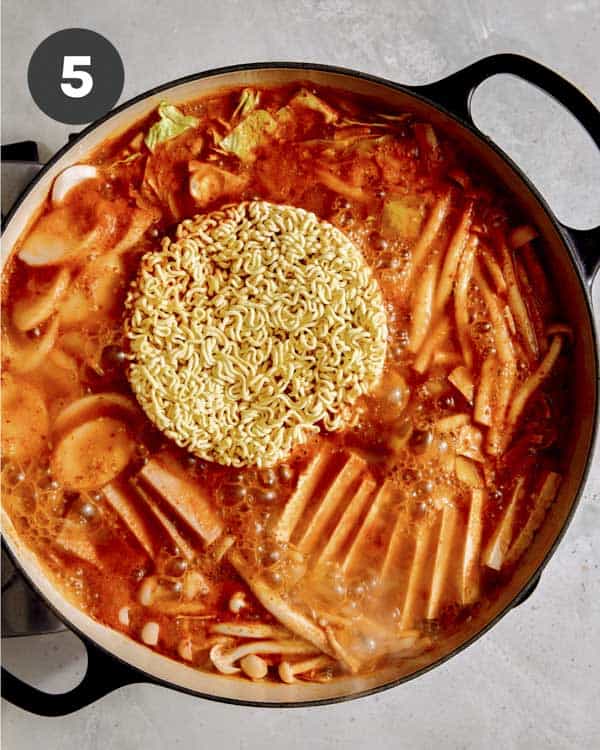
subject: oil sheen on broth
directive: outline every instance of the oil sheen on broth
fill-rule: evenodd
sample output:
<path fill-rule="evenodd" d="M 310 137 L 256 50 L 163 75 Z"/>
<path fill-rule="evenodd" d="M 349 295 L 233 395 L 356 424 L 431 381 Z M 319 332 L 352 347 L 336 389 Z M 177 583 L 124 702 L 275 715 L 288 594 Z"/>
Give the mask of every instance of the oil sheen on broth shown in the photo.
<path fill-rule="evenodd" d="M 420 657 L 454 634 L 483 601 L 498 594 L 539 528 L 560 486 L 568 424 L 570 329 L 561 318 L 537 233 L 463 149 L 418 117 L 342 91 L 297 84 L 279 88 L 231 90 L 185 104 L 162 103 L 157 111 L 58 177 L 34 224 L 15 249 L 3 275 L 2 502 L 16 528 L 66 594 L 91 616 L 167 655 L 203 669 L 255 679 L 325 681 L 343 673 L 372 671 L 384 660 Z M 210 462 L 190 437 L 161 431 L 150 418 L 160 385 L 149 385 L 143 411 L 131 388 L 138 349 L 125 303 L 143 264 L 162 257 L 187 227 L 201 227 L 204 215 L 255 205 L 274 212 L 302 209 L 341 233 L 357 250 L 374 282 L 373 310 L 381 304 L 382 359 L 328 430 L 317 417 L 274 452 L 258 439 L 255 453 L 237 453 L 232 466 L 224 443 L 214 444 Z M 195 251 L 204 263 L 210 252 L 200 242 Z M 364 351 L 378 336 L 371 329 Z"/>

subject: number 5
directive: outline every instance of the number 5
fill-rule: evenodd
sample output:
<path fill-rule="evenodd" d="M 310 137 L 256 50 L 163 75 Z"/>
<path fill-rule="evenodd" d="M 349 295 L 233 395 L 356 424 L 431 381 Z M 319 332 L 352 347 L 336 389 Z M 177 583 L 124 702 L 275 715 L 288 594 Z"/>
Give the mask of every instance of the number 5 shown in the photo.
<path fill-rule="evenodd" d="M 80 82 L 78 86 L 68 83 L 62 82 L 60 85 L 62 90 L 65 95 L 71 98 L 82 98 L 88 95 L 92 89 L 94 84 L 93 78 L 89 72 L 81 70 L 77 70 L 75 66 L 91 66 L 91 56 L 76 56 L 66 55 L 63 59 L 62 79 L 67 79 L 76 80 Z"/>

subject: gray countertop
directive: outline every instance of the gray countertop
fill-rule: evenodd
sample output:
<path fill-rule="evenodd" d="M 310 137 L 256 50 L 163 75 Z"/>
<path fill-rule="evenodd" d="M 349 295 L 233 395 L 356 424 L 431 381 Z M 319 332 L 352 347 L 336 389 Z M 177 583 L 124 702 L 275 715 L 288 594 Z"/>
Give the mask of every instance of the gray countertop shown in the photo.
<path fill-rule="evenodd" d="M 591 748 L 599 745 L 600 715 L 600 455 L 598 451 L 580 510 L 533 596 L 465 652 L 412 683 L 369 698 L 329 707 L 283 711 L 242 708 L 207 702 L 156 687 L 129 686 L 66 718 L 42 720 L 2 702 L 3 746 L 8 749 L 84 750 L 202 746 L 224 748 L 404 748 Z M 2 141 L 37 139 L 45 159 L 64 143 L 72 128 L 52 121 L 38 110 L 27 92 L 26 67 L 36 45 L 53 31 L 74 26 L 91 28 L 107 36 L 121 53 L 127 71 L 122 101 L 156 84 L 197 71 L 233 63 L 262 60 L 304 60 L 343 65 L 406 83 L 429 83 L 486 54 L 505 51 L 519 52 L 549 65 L 579 85 L 598 104 L 600 100 L 600 0 L 521 0 L 502 3 L 472 0 L 314 0 L 146 0 L 87 2 L 68 0 L 5 0 L 2 9 Z M 581 228 L 600 223 L 600 157 L 574 121 L 539 92 L 513 79 L 500 78 L 485 83 L 474 96 L 475 121 L 508 151 L 540 187 L 561 220 Z M 71 633 L 5 641 L 2 654 L 9 669 L 45 689 L 57 692 L 75 685 L 85 669 L 82 647 Z M 596 311 L 600 301 L 596 284 Z"/>

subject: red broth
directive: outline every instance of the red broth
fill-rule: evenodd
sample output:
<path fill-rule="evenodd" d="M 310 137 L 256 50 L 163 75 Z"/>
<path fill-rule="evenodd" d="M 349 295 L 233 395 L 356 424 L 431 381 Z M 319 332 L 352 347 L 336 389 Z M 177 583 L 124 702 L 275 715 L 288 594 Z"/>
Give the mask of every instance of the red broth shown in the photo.
<path fill-rule="evenodd" d="M 144 139 L 159 117 L 154 113 L 90 155 L 97 174 L 73 187 L 62 200 L 49 196 L 37 221 L 5 267 L 2 290 L 3 382 L 2 488 L 4 505 L 18 532 L 69 597 L 93 617 L 170 656 L 209 670 L 232 668 L 254 678 L 324 680 L 346 671 L 369 671 L 390 656 L 408 657 L 423 653 L 455 631 L 466 617 L 509 579 L 557 493 L 563 467 L 570 398 L 569 330 L 562 320 L 544 263 L 544 245 L 504 192 L 459 145 L 416 116 L 343 91 L 296 84 L 272 89 L 233 90 L 177 106 L 192 121 L 150 149 Z M 358 401 L 351 426 L 336 434 L 322 432 L 275 467 L 235 469 L 203 461 L 176 447 L 151 424 L 135 401 L 127 379 L 128 346 L 123 332 L 124 298 L 144 253 L 157 247 L 182 219 L 253 198 L 301 207 L 334 224 L 353 240 L 374 272 L 385 300 L 389 334 L 385 374 L 375 390 Z M 235 129 L 244 136 L 236 152 L 227 136 Z"/>

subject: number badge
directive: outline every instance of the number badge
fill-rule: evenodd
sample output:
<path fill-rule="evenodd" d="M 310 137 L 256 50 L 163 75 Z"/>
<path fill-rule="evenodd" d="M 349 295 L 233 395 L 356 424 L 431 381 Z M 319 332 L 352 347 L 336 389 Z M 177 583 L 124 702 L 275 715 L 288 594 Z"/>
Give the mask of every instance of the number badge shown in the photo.
<path fill-rule="evenodd" d="M 88 95 L 92 91 L 94 83 L 91 74 L 86 70 L 80 70 L 77 66 L 91 67 L 92 61 L 91 56 L 87 55 L 66 55 L 63 59 L 63 65 L 61 89 L 65 95 L 74 98 L 82 98 Z M 68 79 L 79 81 L 79 85 L 75 86 L 70 82 L 64 82 Z"/>
<path fill-rule="evenodd" d="M 28 67 L 28 82 L 31 95 L 39 108 L 52 119 L 69 124 L 83 124 L 91 122 L 105 114 L 116 104 L 122 92 L 124 81 L 124 70 L 121 58 L 113 44 L 102 35 L 87 29 L 73 28 L 57 32 L 46 38 L 33 53 Z"/>

